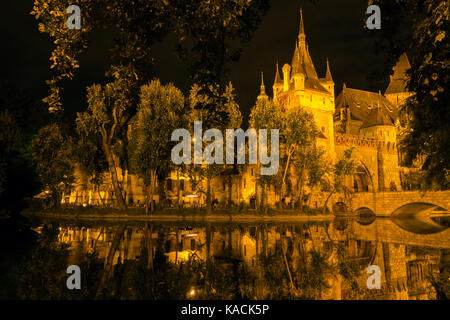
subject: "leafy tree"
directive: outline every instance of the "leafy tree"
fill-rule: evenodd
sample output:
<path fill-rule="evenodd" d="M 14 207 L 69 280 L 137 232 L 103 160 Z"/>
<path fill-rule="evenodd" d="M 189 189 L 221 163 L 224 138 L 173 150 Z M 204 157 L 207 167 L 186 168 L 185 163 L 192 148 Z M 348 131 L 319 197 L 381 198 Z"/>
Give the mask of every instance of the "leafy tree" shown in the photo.
<path fill-rule="evenodd" d="M 40 187 L 39 182 L 36 175 L 31 152 L 31 142 L 38 130 L 46 123 L 43 114 L 47 115 L 46 110 L 41 102 L 35 100 L 31 93 L 17 88 L 7 81 L 0 81 L 0 208 L 7 211 L 13 216 L 23 210 L 26 205 L 24 198 L 33 196 L 37 193 Z"/>
<path fill-rule="evenodd" d="M 4 192 L 3 186 L 6 182 L 7 176 L 7 159 L 10 154 L 20 146 L 21 140 L 21 134 L 14 119 L 9 112 L 7 108 L 3 110 L 0 110 L 0 193 Z"/>
<path fill-rule="evenodd" d="M 71 156 L 72 152 L 71 147 L 71 140 L 63 135 L 58 125 L 51 124 L 40 129 L 33 141 L 31 146 L 32 154 L 36 164 L 36 171 L 45 190 L 49 191 L 51 196 L 53 206 L 59 206 L 61 202 L 61 195 L 71 189 L 74 179 L 73 175 L 74 163 Z"/>
<path fill-rule="evenodd" d="M 281 140 L 284 145 L 285 157 L 285 165 L 282 182 L 282 195 L 284 195 L 286 184 L 286 175 L 290 167 L 291 163 L 295 166 L 299 175 L 299 181 L 298 185 L 300 204 L 300 209 L 302 209 L 304 187 L 307 173 L 313 159 L 312 152 L 315 148 L 316 138 L 318 133 L 314 119 L 312 114 L 301 108 L 294 108 L 286 111 L 283 116 Z"/>
<path fill-rule="evenodd" d="M 306 184 L 312 190 L 318 186 L 320 186 L 323 178 L 326 175 L 328 167 L 328 164 L 325 158 L 325 150 L 321 147 L 314 145 L 309 148 L 303 151 L 306 153 L 301 153 L 299 157 L 294 158 L 294 161 L 293 161 L 295 172 L 299 178 L 297 188 L 297 198 L 300 205 L 299 209 L 302 210 L 304 202 L 303 198 L 305 186 Z"/>
<path fill-rule="evenodd" d="M 254 0 L 250 1 L 244 0 L 215 0 L 207 1 L 195 0 L 189 1 L 175 0 L 171 2 L 177 22 L 178 49 L 183 59 L 187 61 L 192 80 L 203 89 L 207 91 L 209 86 L 220 84 L 228 70 L 230 63 L 239 59 L 242 45 L 248 42 L 259 24 L 261 19 L 261 15 L 266 13 L 269 8 L 268 0 Z M 208 94 L 204 90 L 203 94 Z"/>
<path fill-rule="evenodd" d="M 77 114 L 77 129 L 81 136 L 97 136 L 100 141 L 108 164 L 108 168 L 115 193 L 117 204 L 119 208 L 125 208 L 126 206 L 123 194 L 123 188 L 119 183 L 117 168 L 119 165 L 119 153 L 114 151 L 120 148 L 124 134 L 123 130 L 125 126 L 129 121 L 130 115 L 127 111 L 130 104 L 130 101 L 128 97 L 126 85 L 119 81 L 115 81 L 104 86 L 95 84 L 88 88 L 87 98 L 88 102 L 88 108 L 85 112 Z"/>
<path fill-rule="evenodd" d="M 171 155 L 171 146 L 174 144 L 171 141 L 171 134 L 175 129 L 186 126 L 188 120 L 186 106 L 183 95 L 180 90 L 170 84 L 163 86 L 157 79 L 141 88 L 140 102 L 137 113 L 135 127 L 131 129 L 131 158 L 133 171 L 137 173 L 144 181 L 145 186 L 150 188 L 146 193 L 146 208 L 148 208 L 148 203 L 150 199 L 151 211 L 155 208 L 152 201 L 157 181 L 157 174 L 163 172 L 167 168 L 172 168 Z"/>
<path fill-rule="evenodd" d="M 448 1 L 440 0 L 377 0 L 368 2 L 381 6 L 383 12 L 383 21 L 381 31 L 372 34 L 375 39 L 376 51 L 385 52 L 391 57 L 386 62 L 386 66 L 391 66 L 403 52 L 407 52 L 411 62 L 411 68 L 408 73 L 409 77 L 407 88 L 415 94 L 409 99 L 404 107 L 404 111 L 410 115 L 406 139 L 402 143 L 406 153 L 406 163 L 411 165 L 416 158 L 426 157 L 421 169 L 426 170 L 428 187 L 434 184 L 447 189 L 450 185 L 450 133 L 448 124 L 450 120 L 450 112 L 448 112 L 449 98 L 449 65 L 448 61 L 449 43 L 448 31 L 449 27 L 449 18 Z"/>
<path fill-rule="evenodd" d="M 282 123 L 283 119 L 281 114 L 277 108 L 273 103 L 273 101 L 266 99 L 258 99 L 254 107 L 252 108 L 250 116 L 250 127 L 258 130 L 261 129 L 267 129 L 269 133 L 271 129 L 278 129 L 282 130 Z M 278 182 L 277 177 L 279 177 L 279 173 L 275 176 L 259 176 L 257 185 L 261 186 L 261 199 L 259 205 L 265 208 L 266 200 L 266 186 L 271 184 L 275 184 Z M 269 145 L 266 147 L 270 150 L 272 146 Z M 255 190 L 256 195 L 258 196 L 257 190 Z M 283 134 L 281 131 L 280 133 L 281 137 Z M 258 200 L 257 203 L 258 206 Z"/>
<path fill-rule="evenodd" d="M 330 169 L 329 172 L 332 174 L 323 175 L 322 183 L 330 190 L 323 207 L 322 213 L 325 213 L 329 200 L 334 193 L 342 191 L 345 187 L 345 178 L 350 175 L 354 173 L 356 169 L 356 163 L 352 158 L 352 154 L 354 150 L 354 147 L 351 148 L 346 150 L 345 149 L 343 157 L 336 162 Z"/>
<path fill-rule="evenodd" d="M 52 111 L 62 110 L 62 104 L 60 100 L 61 84 L 62 79 L 72 79 L 79 66 L 79 57 L 89 46 L 89 38 L 97 29 L 108 29 L 113 31 L 116 40 L 111 50 L 112 61 L 107 73 L 117 79 L 127 79 L 135 82 L 135 89 L 149 80 L 149 72 L 153 63 L 151 51 L 153 45 L 167 36 L 169 31 L 173 31 L 177 38 L 177 48 L 181 58 L 187 63 L 193 83 L 197 83 L 207 91 L 210 85 L 220 84 L 231 62 L 239 59 L 242 44 L 250 40 L 260 21 L 260 16 L 268 10 L 268 0 L 215 0 L 211 1 L 191 0 L 175 0 L 157 1 L 137 0 L 132 2 L 117 0 L 108 1 L 92 0 L 85 0 L 80 3 L 82 12 L 82 25 L 80 30 L 71 30 L 66 27 L 66 9 L 70 3 L 66 0 L 35 0 L 31 13 L 38 21 L 39 30 L 47 34 L 54 40 L 55 46 L 51 56 L 52 68 L 56 71 L 54 77 L 47 82 L 50 88 L 48 97 L 44 99 Z"/>
<path fill-rule="evenodd" d="M 95 140 L 88 137 L 80 137 L 77 142 L 74 148 L 73 152 L 73 156 L 80 170 L 84 173 L 89 177 L 89 182 L 94 185 L 97 191 L 98 196 L 104 205 L 104 199 L 102 198 L 100 189 L 104 182 L 104 173 L 108 171 L 108 164 L 100 142 Z"/>
<path fill-rule="evenodd" d="M 239 106 L 235 100 L 234 88 L 230 82 L 221 93 L 219 85 L 210 86 L 207 93 L 198 85 L 194 85 L 191 89 L 189 99 L 189 104 L 193 112 L 192 120 L 201 120 L 203 131 L 214 128 L 220 130 L 223 134 L 227 128 L 238 128 L 243 120 L 239 110 Z M 212 209 L 212 197 L 211 180 L 223 171 L 226 165 L 214 164 L 205 166 L 192 164 L 194 165 L 189 166 L 190 176 L 196 175 L 201 179 L 206 178 L 206 191 L 202 190 L 200 185 L 200 190 L 206 194 L 206 200 L 209 213 Z M 225 158 L 222 162 L 225 163 Z M 194 179 L 194 184 L 197 184 Z M 208 145 L 204 143 L 204 146 Z"/>

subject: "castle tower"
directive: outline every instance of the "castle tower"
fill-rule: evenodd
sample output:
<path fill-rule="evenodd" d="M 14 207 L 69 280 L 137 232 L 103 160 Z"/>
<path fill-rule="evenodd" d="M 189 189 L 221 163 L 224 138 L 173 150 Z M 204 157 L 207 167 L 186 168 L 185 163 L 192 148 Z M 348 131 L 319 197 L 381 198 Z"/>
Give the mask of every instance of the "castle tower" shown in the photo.
<path fill-rule="evenodd" d="M 260 93 L 257 98 L 259 100 L 268 100 L 268 96 L 266 95 L 264 81 L 263 76 L 263 72 L 261 72 L 261 78 Z"/>
<path fill-rule="evenodd" d="M 327 58 L 327 68 L 325 76 L 325 78 L 321 78 L 320 81 L 320 82 L 324 88 L 325 87 L 334 97 L 334 92 L 335 84 L 332 77 L 329 65 L 329 62 Z"/>
<path fill-rule="evenodd" d="M 400 191 L 401 189 L 399 170 L 398 162 L 396 129 L 392 120 L 387 111 L 378 102 L 377 106 L 371 110 L 368 116 L 364 121 L 360 129 L 361 134 L 365 137 L 378 140 L 377 141 L 378 185 L 378 191 Z"/>
<path fill-rule="evenodd" d="M 407 86 L 408 77 L 407 72 L 411 67 L 406 53 L 403 53 L 400 57 L 396 64 L 393 68 L 394 73 L 390 77 L 390 82 L 388 87 L 385 92 L 385 96 L 392 104 L 398 108 L 404 104 L 407 98 L 414 93 L 408 91 Z"/>
<path fill-rule="evenodd" d="M 280 92 L 282 92 L 283 88 L 283 80 L 282 82 L 279 72 L 279 68 L 278 63 L 277 61 L 276 68 L 276 73 L 274 82 L 273 87 L 273 97 L 274 101 L 277 101 L 277 97 Z"/>
<path fill-rule="evenodd" d="M 285 64 L 282 69 L 283 75 L 283 92 L 287 92 L 289 89 L 290 75 L 291 67 L 287 64 Z"/>
<path fill-rule="evenodd" d="M 298 43 L 296 43 L 296 47 L 294 53 L 294 55 L 292 61 L 292 78 L 294 82 L 294 89 L 297 90 L 304 90 L 305 86 L 305 75 L 306 73 L 303 65 L 301 61 L 300 53 Z"/>
<path fill-rule="evenodd" d="M 300 9 L 300 20 L 299 33 L 298 37 L 299 45 L 304 45 L 306 41 L 306 37 L 304 29 L 303 17 L 302 13 L 302 9 Z"/>

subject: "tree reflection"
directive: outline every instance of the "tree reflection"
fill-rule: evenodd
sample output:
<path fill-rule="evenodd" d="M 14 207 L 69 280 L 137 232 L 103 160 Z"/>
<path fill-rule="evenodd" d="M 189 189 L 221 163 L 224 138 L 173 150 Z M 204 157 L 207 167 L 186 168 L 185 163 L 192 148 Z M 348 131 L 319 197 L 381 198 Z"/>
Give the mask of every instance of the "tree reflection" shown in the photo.
<path fill-rule="evenodd" d="M 141 299 L 158 300 L 201 299 L 276 299 L 341 299 L 345 297 L 355 299 L 366 299 L 371 297 L 364 288 L 367 277 L 363 272 L 379 256 L 388 263 L 386 252 L 396 253 L 389 245 L 351 239 L 351 224 L 344 230 L 337 230 L 331 223 L 303 224 L 293 226 L 260 224 L 248 226 L 206 224 L 196 228 L 147 223 L 136 226 L 118 225 L 88 230 L 85 226 L 73 226 L 67 245 L 62 241 L 64 232 L 58 225 L 48 224 L 43 228 L 29 261 L 21 267 L 23 272 L 17 296 L 24 299 Z M 438 298 L 448 298 L 448 282 L 442 281 L 448 274 L 448 252 L 431 249 L 425 252 L 410 246 L 403 259 L 411 257 L 404 261 L 408 274 L 410 295 L 414 296 L 424 284 L 420 264 L 431 258 L 441 262 L 441 270 L 427 280 L 435 289 Z M 82 290 L 69 290 L 66 286 L 67 275 L 66 270 L 69 264 L 79 265 L 82 272 Z M 391 286 L 401 275 L 386 275 L 384 287 Z M 385 298 L 396 297 L 387 292 Z"/>

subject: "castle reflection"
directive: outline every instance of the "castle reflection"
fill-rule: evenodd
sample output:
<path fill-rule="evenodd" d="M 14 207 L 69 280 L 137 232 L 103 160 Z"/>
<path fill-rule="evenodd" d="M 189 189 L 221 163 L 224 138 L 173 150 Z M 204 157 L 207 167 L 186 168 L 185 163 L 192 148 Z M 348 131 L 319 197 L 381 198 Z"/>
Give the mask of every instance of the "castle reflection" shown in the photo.
<path fill-rule="evenodd" d="M 450 229 L 431 234 L 420 234 L 411 232 L 400 227 L 390 219 L 377 219 L 369 222 L 341 218 L 328 222 L 278 224 L 262 223 L 234 224 L 204 223 L 139 223 L 132 225 L 121 225 L 99 226 L 60 224 L 58 242 L 68 244 L 70 252 L 69 263 L 76 264 L 80 254 L 96 252 L 99 260 L 115 265 L 124 265 L 145 259 L 147 266 L 152 266 L 145 272 L 152 272 L 158 254 L 166 264 L 178 265 L 195 261 L 202 263 L 214 263 L 215 273 L 221 273 L 235 288 L 234 292 L 240 292 L 242 297 L 253 299 L 280 299 L 285 298 L 322 299 L 435 299 L 440 294 L 436 288 L 436 283 L 448 281 L 450 269 Z M 367 289 L 367 280 L 370 275 L 365 272 L 370 265 L 377 265 L 381 271 L 381 289 Z M 193 274 L 187 299 L 206 286 L 203 275 Z M 207 291 L 216 293 L 220 286 L 209 285 Z M 203 299 L 218 297 L 205 294 L 199 297 Z M 227 298 L 236 298 L 236 296 L 218 295 Z"/>

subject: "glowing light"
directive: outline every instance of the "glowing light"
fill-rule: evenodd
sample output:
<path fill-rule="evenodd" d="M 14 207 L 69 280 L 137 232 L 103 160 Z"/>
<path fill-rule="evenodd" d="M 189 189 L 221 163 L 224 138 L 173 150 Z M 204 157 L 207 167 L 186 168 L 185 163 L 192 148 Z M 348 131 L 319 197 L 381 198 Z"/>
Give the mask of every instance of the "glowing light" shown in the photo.
<path fill-rule="evenodd" d="M 195 295 L 195 291 L 196 290 L 192 289 L 191 290 L 189 293 L 190 296 L 194 296 Z"/>

